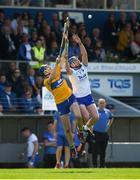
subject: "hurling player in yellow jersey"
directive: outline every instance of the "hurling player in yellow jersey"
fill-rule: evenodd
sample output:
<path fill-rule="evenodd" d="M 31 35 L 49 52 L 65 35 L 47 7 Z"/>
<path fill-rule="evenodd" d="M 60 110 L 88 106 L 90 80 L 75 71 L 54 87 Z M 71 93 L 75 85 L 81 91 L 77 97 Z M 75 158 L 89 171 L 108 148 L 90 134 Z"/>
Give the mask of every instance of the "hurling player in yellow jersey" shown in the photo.
<path fill-rule="evenodd" d="M 75 145 L 74 146 L 73 133 L 75 133 L 71 131 L 69 116 L 70 111 L 72 111 L 75 115 L 76 119 L 76 123 L 78 127 L 78 128 L 82 133 L 83 126 L 83 122 L 81 112 L 75 97 L 72 92 L 65 79 L 62 78 L 60 63 L 61 59 L 59 56 L 56 60 L 55 67 L 52 69 L 49 65 L 45 65 L 41 66 L 40 71 L 39 69 L 40 74 L 44 76 L 44 84 L 49 91 L 53 94 L 57 107 L 59 113 L 64 126 L 66 137 L 70 147 L 71 151 L 73 157 L 76 156 Z"/>

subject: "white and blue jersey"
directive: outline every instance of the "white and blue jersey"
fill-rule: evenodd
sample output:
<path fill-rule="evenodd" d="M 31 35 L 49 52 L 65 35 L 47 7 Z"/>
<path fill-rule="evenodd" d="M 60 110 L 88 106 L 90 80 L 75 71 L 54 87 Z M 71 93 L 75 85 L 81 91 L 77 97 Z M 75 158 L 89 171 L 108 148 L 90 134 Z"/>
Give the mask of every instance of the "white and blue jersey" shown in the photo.
<path fill-rule="evenodd" d="M 72 73 L 69 77 L 69 79 L 72 85 L 73 93 L 76 97 L 77 100 L 79 104 L 85 104 L 83 105 L 87 106 L 94 103 L 94 101 L 91 95 L 91 91 L 89 79 L 88 80 L 87 66 L 82 63 L 81 62 L 81 67 L 77 69 L 75 69 L 71 68 L 72 72 Z"/>
<path fill-rule="evenodd" d="M 99 119 L 93 127 L 93 130 L 99 132 L 103 133 L 107 132 L 108 128 L 108 123 L 113 117 L 113 116 L 109 109 L 103 108 L 105 109 L 101 110 L 98 108 L 97 108 L 99 115 Z"/>

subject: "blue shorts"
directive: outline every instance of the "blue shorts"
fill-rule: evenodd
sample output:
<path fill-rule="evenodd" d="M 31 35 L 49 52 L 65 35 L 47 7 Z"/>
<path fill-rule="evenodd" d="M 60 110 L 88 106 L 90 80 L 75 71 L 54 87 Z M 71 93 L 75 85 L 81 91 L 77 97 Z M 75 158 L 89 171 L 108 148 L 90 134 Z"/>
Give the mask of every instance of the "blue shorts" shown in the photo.
<path fill-rule="evenodd" d="M 88 106 L 95 103 L 95 102 L 91 94 L 88 95 L 84 97 L 78 98 L 76 98 L 79 105 L 83 105 L 82 104 L 86 106 Z"/>
<path fill-rule="evenodd" d="M 57 108 L 60 115 L 60 116 L 63 115 L 70 113 L 70 108 L 73 103 L 76 102 L 76 99 L 74 95 L 72 94 L 68 99 L 63 102 L 59 104 L 57 104 Z"/>
<path fill-rule="evenodd" d="M 65 135 L 59 135 L 58 133 L 57 140 L 57 146 L 64 146 L 62 147 L 66 146 L 69 146 L 68 142 Z"/>
<path fill-rule="evenodd" d="M 31 163 L 33 167 L 37 167 L 39 165 L 40 159 L 38 154 L 36 154 L 34 160 L 32 160 L 32 157 L 28 157 L 27 162 L 27 163 Z"/>

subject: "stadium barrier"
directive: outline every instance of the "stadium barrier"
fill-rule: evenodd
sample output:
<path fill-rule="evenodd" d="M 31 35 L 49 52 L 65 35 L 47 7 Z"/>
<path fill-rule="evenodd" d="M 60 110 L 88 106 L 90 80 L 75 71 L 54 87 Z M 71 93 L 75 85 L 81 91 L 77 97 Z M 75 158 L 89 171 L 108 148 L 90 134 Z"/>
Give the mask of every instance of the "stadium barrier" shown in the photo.
<path fill-rule="evenodd" d="M 128 143 L 122 142 L 124 143 L 119 142 L 115 142 L 113 143 L 109 143 L 107 149 L 106 162 L 109 167 L 113 165 L 114 164 L 117 166 L 129 164 L 129 166 L 134 166 L 134 164 L 138 166 L 140 166 L 140 158 L 139 154 L 140 150 L 140 143 Z M 23 167 L 25 162 L 26 162 L 26 159 L 21 160 L 19 157 L 20 154 L 23 150 L 26 145 L 24 144 L 8 143 L 6 144 L 0 144 L 0 167 L 7 167 L 10 165 L 11 167 L 15 167 L 15 166 L 19 167 Z M 89 154 L 84 160 L 84 162 L 88 164 L 87 167 L 92 167 L 91 156 L 91 154 Z M 41 160 L 42 162 L 43 153 L 43 149 L 40 145 L 40 154 Z"/>

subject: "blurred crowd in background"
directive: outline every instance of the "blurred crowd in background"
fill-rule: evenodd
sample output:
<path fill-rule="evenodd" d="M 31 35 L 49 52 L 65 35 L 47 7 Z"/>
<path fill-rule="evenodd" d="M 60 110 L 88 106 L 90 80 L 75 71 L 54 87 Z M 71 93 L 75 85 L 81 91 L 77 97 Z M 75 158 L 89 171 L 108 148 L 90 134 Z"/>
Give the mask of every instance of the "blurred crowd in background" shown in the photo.
<path fill-rule="evenodd" d="M 0 5 L 6 6 L 10 6 L 10 5 L 14 6 L 37 7 L 59 7 L 59 8 L 63 6 L 63 7 L 70 8 L 96 8 L 101 9 L 105 8 L 112 9 L 139 9 L 140 7 L 140 5 L 139 0 L 97 0 L 99 1 L 95 0 L 0 0 Z"/>
<path fill-rule="evenodd" d="M 37 12 L 36 16 L 33 17 L 31 14 L 25 11 L 23 14 L 16 13 L 11 17 L 6 17 L 4 10 L 2 8 L 0 11 L 0 61 L 1 59 L 0 68 L 0 115 L 3 111 L 9 112 L 18 111 L 16 112 L 33 113 L 42 113 L 41 107 L 41 103 L 43 79 L 38 73 L 38 68 L 45 63 L 54 61 L 58 55 L 62 36 L 64 22 L 69 15 L 67 11 L 62 12 L 60 20 L 57 13 L 53 13 L 49 22 L 41 11 Z M 137 16 L 137 13 L 133 12 L 129 13 L 129 17 L 126 12 L 120 12 L 119 16 L 119 20 L 116 20 L 113 12 L 109 14 L 109 15 L 102 29 L 98 27 L 94 27 L 91 33 L 87 33 L 87 28 L 83 22 L 77 24 L 74 19 L 70 18 L 71 26 L 70 25 L 69 36 L 70 42 L 68 51 L 69 57 L 74 55 L 80 57 L 80 50 L 78 45 L 73 40 L 72 35 L 77 33 L 81 39 L 87 50 L 89 58 L 89 62 L 139 62 L 140 52 L 140 22 Z M 13 60 L 20 62 L 19 67 Z M 12 61 L 6 64 L 7 60 L 11 60 Z"/>

